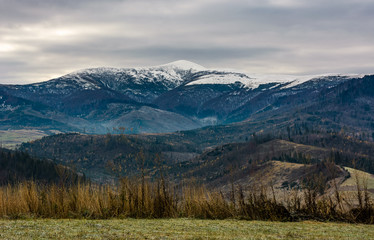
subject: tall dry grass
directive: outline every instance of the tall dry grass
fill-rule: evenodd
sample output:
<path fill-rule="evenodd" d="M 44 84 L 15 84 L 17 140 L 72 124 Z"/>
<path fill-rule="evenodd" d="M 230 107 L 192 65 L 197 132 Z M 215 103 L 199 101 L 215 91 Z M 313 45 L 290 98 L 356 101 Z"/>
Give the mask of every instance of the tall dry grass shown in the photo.
<path fill-rule="evenodd" d="M 252 220 L 294 221 L 301 219 L 333 220 L 355 222 L 374 223 L 374 209 L 369 198 L 364 198 L 363 203 L 357 207 L 342 211 L 335 199 L 329 198 L 317 200 L 315 190 L 307 189 L 302 193 L 292 193 L 285 204 L 281 204 L 274 195 L 268 196 L 265 188 L 245 194 L 240 186 L 236 186 L 228 196 L 220 192 L 209 191 L 202 186 L 188 185 L 170 187 L 165 181 L 152 182 L 122 179 L 117 186 L 88 184 L 65 185 L 61 184 L 39 185 L 34 182 L 26 182 L 0 187 L 0 218 L 7 218 L 86 218 L 90 219 L 115 218 L 169 218 L 182 217 L 210 219 L 238 218 Z M 363 191 L 359 196 L 366 195 Z"/>

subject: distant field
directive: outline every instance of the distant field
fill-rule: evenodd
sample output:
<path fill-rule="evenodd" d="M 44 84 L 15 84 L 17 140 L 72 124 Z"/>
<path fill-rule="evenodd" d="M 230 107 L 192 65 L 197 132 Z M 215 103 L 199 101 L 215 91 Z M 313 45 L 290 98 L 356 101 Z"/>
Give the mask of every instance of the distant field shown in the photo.
<path fill-rule="evenodd" d="M 366 187 L 369 193 L 369 195 L 373 200 L 374 198 L 374 175 L 358 170 L 346 167 L 345 168 L 350 172 L 351 176 L 351 177 L 344 181 L 339 188 L 339 191 L 343 194 L 345 199 L 353 203 L 357 203 L 357 196 L 356 198 L 357 190 L 357 180 L 358 180 L 362 188 Z"/>
<path fill-rule="evenodd" d="M 367 186 L 368 190 L 374 190 L 374 175 L 358 170 L 351 168 L 345 167 L 350 173 L 351 174 L 351 178 L 347 179 L 342 185 L 341 187 L 352 186 L 354 186 L 356 189 L 356 174 L 358 177 L 359 183 Z"/>
<path fill-rule="evenodd" d="M 48 135 L 43 132 L 44 131 L 34 130 L 9 130 L 3 131 L 5 130 L 0 130 L 0 143 L 3 147 L 13 149 L 18 145 L 24 142 L 34 140 Z"/>
<path fill-rule="evenodd" d="M 154 220 L 148 219 L 100 220 L 55 220 L 47 219 L 45 220 L 0 220 L 0 239 L 369 239 L 374 239 L 374 225 L 369 225 L 338 223 L 325 223 L 309 221 L 292 223 L 288 222 L 270 222 L 235 220 L 207 220 L 185 219 L 170 219 Z"/>

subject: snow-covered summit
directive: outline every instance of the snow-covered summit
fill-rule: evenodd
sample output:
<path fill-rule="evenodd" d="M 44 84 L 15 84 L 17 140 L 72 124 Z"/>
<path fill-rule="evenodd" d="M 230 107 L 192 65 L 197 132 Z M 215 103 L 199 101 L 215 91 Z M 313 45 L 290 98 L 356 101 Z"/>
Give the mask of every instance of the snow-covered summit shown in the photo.
<path fill-rule="evenodd" d="M 183 70 L 201 71 L 207 70 L 206 68 L 200 65 L 190 61 L 184 60 L 180 60 L 157 66 L 153 67 L 156 68 L 175 68 Z"/>
<path fill-rule="evenodd" d="M 120 83 L 132 83 L 136 84 L 153 83 L 163 83 L 169 89 L 179 86 L 184 82 L 184 76 L 188 71 L 195 72 L 205 70 L 205 68 L 195 63 L 183 60 L 173 62 L 162 65 L 147 67 L 119 68 L 103 67 L 83 69 L 67 74 L 55 80 L 61 82 L 67 79 L 86 84 L 91 81 L 87 80 L 90 79 L 95 78 L 106 83 L 103 84 L 107 86 Z M 111 79 L 111 82 L 106 82 L 108 78 Z"/>
<path fill-rule="evenodd" d="M 44 87 L 48 91 L 55 91 L 50 89 L 62 89 L 67 93 L 73 89 L 78 90 L 110 89 L 126 94 L 137 101 L 150 102 L 161 94 L 184 84 L 189 78 L 190 74 L 205 70 L 205 68 L 195 63 L 184 60 L 177 61 L 162 65 L 147 67 L 121 68 L 113 68 L 107 67 L 91 68 L 79 70 L 49 81 L 41 83 L 36 87 Z M 139 98 L 145 98 L 142 100 Z"/>
<path fill-rule="evenodd" d="M 347 75 L 333 74 L 311 75 L 300 76 L 290 75 L 265 75 L 246 73 L 233 70 L 226 70 L 208 69 L 200 65 L 190 61 L 184 60 L 180 60 L 161 65 L 146 67 L 124 68 L 110 68 L 106 67 L 83 69 L 52 80 L 45 83 L 33 84 L 33 87 L 43 86 L 46 88 L 65 89 L 67 93 L 69 89 L 79 89 L 90 90 L 106 88 L 123 92 L 131 92 L 137 95 L 152 95 L 154 98 L 159 95 L 154 93 L 159 91 L 164 92 L 186 84 L 189 85 L 202 85 L 206 84 L 213 85 L 218 85 L 241 84 L 243 88 L 255 89 L 264 84 L 275 83 L 274 87 L 281 85 L 282 89 L 290 88 L 301 85 L 306 82 L 321 79 L 328 81 L 331 76 L 335 76 L 341 79 L 352 77 L 362 77 L 362 75 Z"/>
<path fill-rule="evenodd" d="M 184 60 L 178 60 L 176 61 L 160 65 L 153 66 L 147 67 L 126 67 L 122 68 L 106 67 L 88 68 L 75 71 L 64 76 L 73 76 L 79 74 L 99 74 L 111 72 L 111 73 L 126 72 L 137 71 L 135 72 L 156 71 L 161 71 L 168 72 L 172 70 L 179 70 L 188 71 L 190 70 L 194 72 L 207 70 L 206 68 L 200 65 L 190 61 Z"/>

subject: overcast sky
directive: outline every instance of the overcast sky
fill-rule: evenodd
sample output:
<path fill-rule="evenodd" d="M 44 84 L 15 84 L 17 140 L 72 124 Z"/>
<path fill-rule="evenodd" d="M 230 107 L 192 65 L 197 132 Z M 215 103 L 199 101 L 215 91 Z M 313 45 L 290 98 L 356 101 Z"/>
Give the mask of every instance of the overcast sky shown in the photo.
<path fill-rule="evenodd" d="M 189 60 L 209 68 L 231 68 L 253 73 L 276 74 L 363 73 L 374 73 L 374 1 L 370 0 L 190 0 L 133 0 L 0 0 L 0 83 L 28 83 L 48 80 L 79 69 L 95 67 L 132 67 L 157 65 L 181 59 Z"/>

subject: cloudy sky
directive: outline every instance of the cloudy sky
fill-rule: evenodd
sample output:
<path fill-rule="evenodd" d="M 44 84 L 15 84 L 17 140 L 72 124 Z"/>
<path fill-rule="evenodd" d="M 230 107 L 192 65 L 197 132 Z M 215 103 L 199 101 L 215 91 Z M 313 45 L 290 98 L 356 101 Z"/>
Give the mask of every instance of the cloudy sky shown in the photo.
<path fill-rule="evenodd" d="M 157 65 L 181 59 L 189 60 L 209 68 L 225 68 L 236 69 L 252 73 L 275 74 L 364 73 L 374 73 L 374 1 L 370 0 L 189 0 L 133 0 L 0 0 L 0 83 L 28 83 L 47 80 L 79 69 L 93 67 L 132 67 Z"/>

